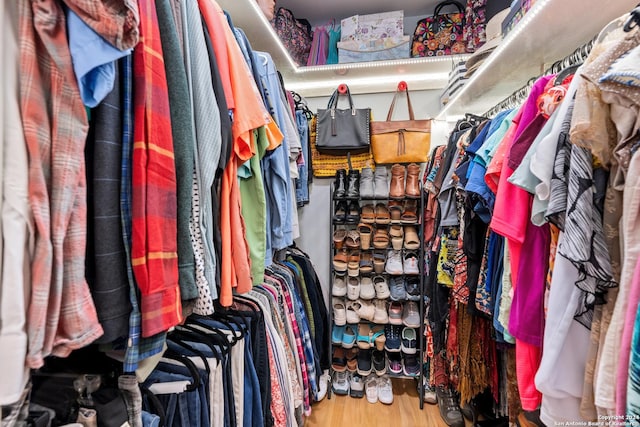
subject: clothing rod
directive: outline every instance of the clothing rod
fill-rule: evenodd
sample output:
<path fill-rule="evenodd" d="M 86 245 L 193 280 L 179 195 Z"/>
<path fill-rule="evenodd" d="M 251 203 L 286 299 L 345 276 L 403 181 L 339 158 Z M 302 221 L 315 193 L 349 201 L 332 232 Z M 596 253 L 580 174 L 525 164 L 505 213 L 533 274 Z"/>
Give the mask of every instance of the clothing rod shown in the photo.
<path fill-rule="evenodd" d="M 595 41 L 596 37 L 576 49 L 570 54 L 561 60 L 556 61 L 539 76 L 531 79 L 523 86 L 501 101 L 484 113 L 483 116 L 488 117 L 493 117 L 498 113 L 508 108 L 514 108 L 519 105 L 526 99 L 533 84 L 539 77 L 546 75 L 560 72 L 561 70 L 572 66 L 581 65 L 589 55 Z"/>

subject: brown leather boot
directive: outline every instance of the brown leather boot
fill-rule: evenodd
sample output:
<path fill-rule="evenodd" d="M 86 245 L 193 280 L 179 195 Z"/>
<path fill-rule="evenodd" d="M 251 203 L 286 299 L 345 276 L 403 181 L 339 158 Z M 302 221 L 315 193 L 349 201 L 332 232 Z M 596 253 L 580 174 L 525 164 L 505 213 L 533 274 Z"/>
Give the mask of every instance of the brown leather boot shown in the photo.
<path fill-rule="evenodd" d="M 398 164 L 392 165 L 391 172 L 392 175 L 390 184 L 389 197 L 393 199 L 400 199 L 404 198 L 405 194 L 405 166 Z"/>
<path fill-rule="evenodd" d="M 420 176 L 420 166 L 414 163 L 407 166 L 407 170 L 406 187 L 405 191 L 406 197 L 411 198 L 420 198 L 419 174 Z"/>

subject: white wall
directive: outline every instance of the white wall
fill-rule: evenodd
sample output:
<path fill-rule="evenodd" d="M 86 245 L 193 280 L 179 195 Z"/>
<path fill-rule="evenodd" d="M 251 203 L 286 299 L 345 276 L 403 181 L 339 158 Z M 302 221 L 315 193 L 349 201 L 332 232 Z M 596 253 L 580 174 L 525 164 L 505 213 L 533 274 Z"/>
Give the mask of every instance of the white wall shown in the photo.
<path fill-rule="evenodd" d="M 322 285 L 329 309 L 330 265 L 331 214 L 331 201 L 330 186 L 333 179 L 314 178 L 310 190 L 310 203 L 298 210 L 301 236 L 296 242 L 299 247 L 309 255 L 314 264 Z M 440 109 L 439 101 L 440 91 L 416 91 L 411 93 L 412 104 L 416 119 L 434 118 Z M 390 105 L 393 98 L 393 93 L 368 94 L 353 95 L 354 103 L 356 107 L 372 109 L 374 120 L 385 120 Z M 446 143 L 448 135 L 448 128 L 445 122 L 433 122 L 432 131 L 432 146 Z M 394 115 L 396 119 L 408 118 L 406 98 L 403 94 L 395 108 Z M 316 98 L 307 98 L 309 108 L 314 112 L 319 108 L 326 108 L 329 97 L 318 97 Z M 345 108 L 346 100 L 341 100 L 340 108 Z"/>

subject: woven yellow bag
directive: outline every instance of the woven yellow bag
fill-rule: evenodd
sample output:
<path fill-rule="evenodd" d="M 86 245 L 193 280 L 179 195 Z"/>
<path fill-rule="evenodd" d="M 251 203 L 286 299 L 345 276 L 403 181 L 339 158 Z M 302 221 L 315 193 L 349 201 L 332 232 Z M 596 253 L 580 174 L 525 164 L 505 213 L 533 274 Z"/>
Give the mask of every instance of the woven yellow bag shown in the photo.
<path fill-rule="evenodd" d="M 340 156 L 324 154 L 319 153 L 316 147 L 316 115 L 310 122 L 310 144 L 312 156 L 312 162 L 313 176 L 322 178 L 329 177 L 334 177 L 337 170 L 342 169 L 349 169 L 349 165 L 347 156 Z M 351 168 L 355 170 L 360 170 L 365 167 L 369 167 L 374 168 L 373 154 L 369 151 L 361 154 L 355 154 L 350 156 Z"/>

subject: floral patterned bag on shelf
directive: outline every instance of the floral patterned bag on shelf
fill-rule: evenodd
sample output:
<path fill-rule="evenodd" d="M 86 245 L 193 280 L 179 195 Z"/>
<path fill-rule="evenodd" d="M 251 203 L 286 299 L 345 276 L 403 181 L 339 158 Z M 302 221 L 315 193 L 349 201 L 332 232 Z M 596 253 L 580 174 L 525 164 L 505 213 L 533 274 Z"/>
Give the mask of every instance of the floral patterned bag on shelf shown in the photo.
<path fill-rule="evenodd" d="M 313 34 L 311 26 L 307 20 L 303 19 L 296 19 L 291 11 L 280 6 L 272 22 L 273 27 L 284 45 L 287 49 L 291 56 L 297 64 L 303 66 L 307 65 L 313 38 Z"/>
<path fill-rule="evenodd" d="M 466 53 L 465 41 L 463 36 L 464 26 L 465 8 L 458 1 L 443 1 L 436 6 L 433 16 L 422 19 L 418 22 L 414 31 L 413 40 L 411 51 L 411 57 L 426 57 Z M 457 9 L 457 13 L 440 14 L 441 11 L 444 6 L 453 6 Z"/>

